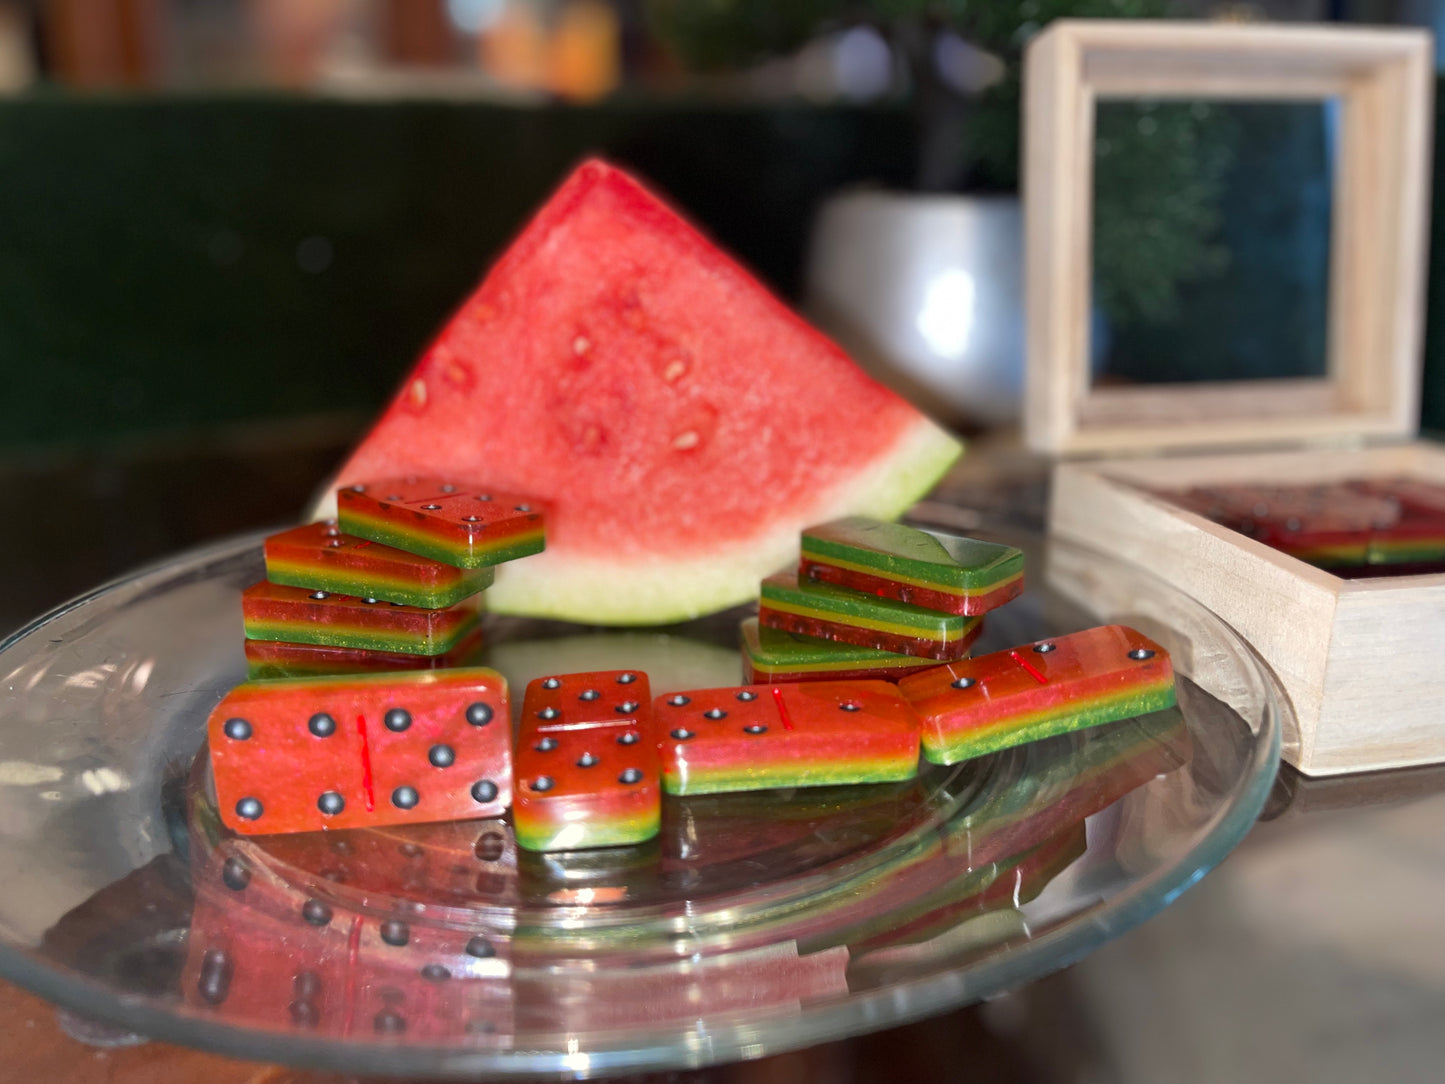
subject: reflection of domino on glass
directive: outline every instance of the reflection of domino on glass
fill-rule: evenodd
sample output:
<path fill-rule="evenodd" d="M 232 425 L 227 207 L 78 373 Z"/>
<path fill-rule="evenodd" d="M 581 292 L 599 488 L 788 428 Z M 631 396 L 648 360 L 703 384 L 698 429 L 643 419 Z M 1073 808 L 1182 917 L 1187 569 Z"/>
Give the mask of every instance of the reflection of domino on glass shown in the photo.
<path fill-rule="evenodd" d="M 506 680 L 497 672 L 481 667 L 441 671 L 287 679 L 241 684 L 214 709 L 208 721 L 208 739 L 219 813 L 226 826 L 245 835 L 500 816 L 511 802 L 511 735 Z"/>
<path fill-rule="evenodd" d="M 339 527 L 345 532 L 466 569 L 476 569 L 538 553 L 544 549 L 544 507 L 531 498 L 439 478 L 413 477 L 383 480 L 344 487 L 337 492 Z"/>
<path fill-rule="evenodd" d="M 926 760 L 949 765 L 996 750 L 1058 734 L 1157 711 L 1175 704 L 1174 676 L 1168 654 L 1159 644 L 1126 627 L 1112 624 L 942 666 L 901 680 L 898 690 L 910 700 L 922 720 L 922 744 Z"/>
<path fill-rule="evenodd" d="M 865 517 L 850 517 L 807 529 L 801 535 L 800 581 L 827 583 L 947 613 L 970 616 L 985 613 L 1018 596 L 1023 588 L 1023 552 L 1015 547 L 915 528 Z"/>
<path fill-rule="evenodd" d="M 561 851 L 641 843 L 657 835 L 660 825 L 659 759 L 652 721 L 652 701 L 647 675 L 639 671 L 606 671 L 553 676 L 534 680 L 526 688 L 516 749 L 514 825 L 518 846 L 533 851 Z"/>
<path fill-rule="evenodd" d="M 826 680 L 896 680 L 903 676 L 937 666 L 937 660 L 822 639 L 763 626 L 753 617 L 741 622 L 740 633 L 744 681 L 755 684 Z"/>
<path fill-rule="evenodd" d="M 663 786 L 668 794 L 685 795 L 786 787 L 890 782 L 912 778 L 918 769 L 918 717 L 894 685 L 881 681 L 797 683 L 688 691 L 659 696 L 654 703 L 654 715 L 662 756 Z"/>
<path fill-rule="evenodd" d="M 366 673 L 444 669 L 469 666 L 477 662 L 485 642 L 483 631 L 479 623 L 453 647 L 441 655 L 424 655 L 313 644 L 247 639 L 244 644 L 250 680 L 290 677 L 306 677 Z"/>
<path fill-rule="evenodd" d="M 981 631 L 982 618 L 949 614 L 824 583 L 801 582 L 796 572 L 782 572 L 765 578 L 761 584 L 758 620 L 765 627 L 891 652 L 941 660 L 962 659 Z"/>
<path fill-rule="evenodd" d="M 263 545 L 268 579 L 273 583 L 434 609 L 451 606 L 491 585 L 495 573 L 491 567 L 469 570 L 342 532 L 339 527 L 326 523 L 311 523 L 268 537 Z"/>
<path fill-rule="evenodd" d="M 261 581 L 242 593 L 242 610 L 245 635 L 248 639 L 312 644 L 420 655 L 439 655 L 452 651 L 480 625 L 480 594 L 446 609 L 436 610 L 383 602 L 377 599 L 333 594 Z"/>

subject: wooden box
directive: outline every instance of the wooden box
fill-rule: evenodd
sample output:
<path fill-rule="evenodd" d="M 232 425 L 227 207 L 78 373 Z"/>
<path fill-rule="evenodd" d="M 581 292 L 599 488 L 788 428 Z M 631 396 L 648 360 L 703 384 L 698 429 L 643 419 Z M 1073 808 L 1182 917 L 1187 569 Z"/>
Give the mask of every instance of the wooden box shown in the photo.
<path fill-rule="evenodd" d="M 1034 40 L 1026 55 L 1025 185 L 1028 333 L 1025 433 L 1031 447 L 1062 457 L 1127 453 L 1128 458 L 1063 461 L 1054 470 L 1049 531 L 1146 565 L 1194 596 L 1236 629 L 1272 669 L 1293 703 L 1299 732 L 1286 734 L 1285 758 L 1308 774 L 1324 775 L 1445 760 L 1445 574 L 1345 580 L 1187 510 L 1157 491 L 1220 484 L 1300 484 L 1405 476 L 1445 484 L 1445 449 L 1409 439 L 1418 414 L 1434 51 L 1428 34 L 1415 31 L 1111 21 L 1059 21 Z M 1099 97 L 1339 101 L 1339 123 L 1332 208 L 1326 376 L 1320 378 L 1207 384 L 1095 387 L 1089 370 L 1093 111 Z"/>

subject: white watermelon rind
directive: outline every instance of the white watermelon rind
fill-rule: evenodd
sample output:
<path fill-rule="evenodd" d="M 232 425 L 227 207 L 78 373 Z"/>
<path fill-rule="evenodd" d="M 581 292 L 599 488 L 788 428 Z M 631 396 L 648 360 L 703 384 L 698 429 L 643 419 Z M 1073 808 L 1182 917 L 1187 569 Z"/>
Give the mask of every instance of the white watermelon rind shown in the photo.
<path fill-rule="evenodd" d="M 494 613 L 617 627 L 665 625 L 686 621 L 757 599 L 761 578 L 797 562 L 803 528 L 852 514 L 894 520 L 931 489 L 963 452 L 961 441 L 921 414 L 915 422 L 901 429 L 891 448 L 818 496 L 815 501 L 769 523 L 766 530 L 745 541 L 675 560 L 654 553 L 641 561 L 620 562 L 607 557 L 552 550 L 498 566 L 494 585 L 486 591 L 486 609 Z M 319 498 L 309 517 L 314 520 L 335 516 L 334 482 Z"/>
<path fill-rule="evenodd" d="M 494 613 L 559 619 L 579 623 L 615 626 L 659 625 L 685 621 L 757 599 L 761 578 L 797 562 L 803 528 L 852 514 L 894 520 L 931 489 L 963 451 L 961 442 L 929 419 L 921 419 L 902 430 L 893 447 L 808 505 L 770 523 L 766 531 L 744 542 L 675 560 L 654 554 L 644 562 L 619 563 L 606 557 L 549 551 L 499 567 L 494 585 L 487 592 L 487 608 Z"/>

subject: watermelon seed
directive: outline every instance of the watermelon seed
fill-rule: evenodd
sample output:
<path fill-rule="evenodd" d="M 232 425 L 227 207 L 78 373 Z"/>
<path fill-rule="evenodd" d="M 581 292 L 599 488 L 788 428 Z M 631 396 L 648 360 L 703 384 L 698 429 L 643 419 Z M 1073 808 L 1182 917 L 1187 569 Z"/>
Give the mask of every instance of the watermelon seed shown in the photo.
<path fill-rule="evenodd" d="M 390 494 L 384 500 L 391 501 L 399 501 L 404 500 L 402 496 L 398 494 Z"/>
<path fill-rule="evenodd" d="M 379 931 L 381 939 L 387 944 L 396 947 L 405 946 L 409 940 L 409 928 L 408 923 L 393 919 L 382 922 Z"/>
<path fill-rule="evenodd" d="M 419 795 L 416 788 L 406 785 L 394 789 L 392 796 L 393 804 L 402 809 L 412 809 L 419 803 Z"/>
<path fill-rule="evenodd" d="M 448 483 L 440 486 L 440 491 L 445 494 L 449 494 L 455 492 L 456 486 L 452 484 Z"/>
<path fill-rule="evenodd" d="M 439 982 L 451 979 L 451 972 L 444 966 L 438 963 L 430 963 L 420 968 L 421 977 L 429 981 Z"/>
<path fill-rule="evenodd" d="M 463 950 L 469 955 L 475 958 L 490 958 L 496 955 L 495 949 L 489 940 L 479 935 L 471 938 Z"/>
<path fill-rule="evenodd" d="M 301 909 L 302 917 L 307 923 L 316 926 L 326 926 L 331 922 L 333 915 L 332 909 L 320 900 L 308 899 Z"/>
<path fill-rule="evenodd" d="M 428 753 L 429 762 L 434 766 L 440 768 L 450 767 L 455 762 L 456 756 L 454 749 L 450 746 L 445 744 L 438 744 L 431 747 Z"/>
<path fill-rule="evenodd" d="M 223 729 L 225 736 L 233 740 L 243 741 L 249 739 L 253 733 L 253 729 L 250 723 L 242 718 L 231 718 L 225 722 Z"/>
<path fill-rule="evenodd" d="M 557 718 L 561 713 L 555 708 L 550 706 L 540 710 L 537 714 L 539 718 L 550 721 Z"/>
<path fill-rule="evenodd" d="M 303 970 L 295 974 L 293 978 L 293 994 L 299 1000 L 308 1001 L 313 1000 L 321 993 L 321 978 L 312 970 Z"/>
<path fill-rule="evenodd" d="M 402 708 L 392 708 L 385 713 L 383 721 L 387 729 L 396 732 L 402 732 L 409 728 L 412 722 L 410 714 Z"/>
<path fill-rule="evenodd" d="M 532 781 L 530 785 L 532 790 L 539 792 L 545 792 L 551 789 L 555 786 L 555 782 L 551 777 L 541 776 Z"/>
<path fill-rule="evenodd" d="M 557 748 L 558 742 L 553 738 L 547 737 L 540 740 L 533 748 L 539 752 L 549 752 Z"/>
<path fill-rule="evenodd" d="M 861 710 L 861 705 L 854 701 L 845 701 L 839 704 L 840 709 L 846 712 L 856 712 Z"/>
<path fill-rule="evenodd" d="M 975 678 L 965 677 L 957 679 L 951 683 L 952 687 L 958 689 L 968 689 L 973 687 L 976 683 Z"/>
<path fill-rule="evenodd" d="M 477 803 L 485 804 L 496 800 L 499 792 L 496 784 L 488 780 L 482 780 L 473 785 L 471 789 L 471 795 Z"/>
<path fill-rule="evenodd" d="M 429 503 L 421 506 L 423 510 L 430 511 L 440 510 L 441 505 L 434 503 Z"/>
<path fill-rule="evenodd" d="M 338 548 L 343 544 L 339 538 L 333 538 L 327 542 L 327 548 Z"/>
<path fill-rule="evenodd" d="M 617 712 L 627 714 L 637 711 L 640 705 L 638 701 L 627 700 L 617 705 L 614 710 Z"/>
<path fill-rule="evenodd" d="M 631 684 L 637 680 L 636 674 L 629 672 L 625 672 L 617 677 L 616 681 L 621 684 Z"/>
<path fill-rule="evenodd" d="M 718 720 L 725 718 L 728 713 L 723 709 L 715 707 L 704 712 L 704 716 L 709 719 Z"/>
<path fill-rule="evenodd" d="M 742 690 L 736 694 L 736 699 L 743 702 L 749 702 L 756 699 L 758 695 L 754 692 L 749 690 Z"/>
<path fill-rule="evenodd" d="M 379 600 L 374 597 L 366 597 L 361 601 L 368 605 L 373 605 L 377 604 Z"/>
<path fill-rule="evenodd" d="M 249 867 L 238 858 L 230 857 L 224 863 L 222 873 L 222 880 L 226 887 L 233 891 L 240 891 L 245 889 L 250 882 L 251 874 Z"/>
<path fill-rule="evenodd" d="M 264 810 L 261 802 L 253 797 L 246 797 L 237 802 L 236 809 L 237 815 L 246 820 L 258 820 L 262 815 Z"/>
<path fill-rule="evenodd" d="M 768 729 L 766 725 L 760 724 L 752 724 L 744 727 L 745 732 L 752 735 L 759 735 L 765 733 Z"/>
<path fill-rule="evenodd" d="M 406 1029 L 406 1023 L 404 1017 L 391 1010 L 383 1010 L 374 1017 L 374 1030 L 379 1033 L 388 1034 L 403 1033 Z"/>
<path fill-rule="evenodd" d="M 1133 650 L 1128 653 L 1129 658 L 1136 661 L 1143 661 L 1154 657 L 1155 652 L 1151 650 L 1143 648 L 1139 648 Z"/>
<path fill-rule="evenodd" d="M 481 702 L 475 702 L 468 706 L 465 712 L 466 720 L 470 725 L 480 727 L 488 724 L 494 716 L 493 710 L 488 704 Z"/>
<path fill-rule="evenodd" d="M 693 732 L 684 728 L 677 728 L 671 731 L 671 736 L 675 739 L 681 741 L 689 740 L 694 736 Z"/>
<path fill-rule="evenodd" d="M 319 796 L 317 803 L 318 809 L 327 816 L 333 816 L 343 811 L 345 806 L 344 796 L 335 791 L 326 791 Z"/>
<path fill-rule="evenodd" d="M 322 591 L 314 591 L 308 596 L 314 600 L 324 600 L 330 597 L 328 592 Z"/>
<path fill-rule="evenodd" d="M 588 689 L 579 694 L 579 699 L 586 701 L 593 701 L 599 698 L 600 694 L 596 689 Z"/>
<path fill-rule="evenodd" d="M 636 732 L 629 731 L 619 736 L 616 740 L 618 744 L 627 745 L 637 744 L 639 737 Z"/>
<path fill-rule="evenodd" d="M 530 512 L 532 508 L 528 505 L 524 504 L 518 504 L 520 505 L 514 506 L 514 510 L 521 512 Z"/>
<path fill-rule="evenodd" d="M 675 706 L 684 706 L 690 702 L 690 698 L 681 694 L 677 694 L 667 700 L 669 704 Z"/>
<path fill-rule="evenodd" d="M 480 517 L 473 515 L 468 515 L 462 518 L 466 522 L 470 522 L 474 523 L 480 521 Z"/>
<path fill-rule="evenodd" d="M 620 783 L 631 785 L 641 782 L 643 778 L 643 773 L 638 768 L 629 768 L 620 774 L 618 778 Z"/>
<path fill-rule="evenodd" d="M 355 484 L 350 487 L 350 491 L 357 493 L 365 493 L 367 487 L 363 484 Z"/>
<path fill-rule="evenodd" d="M 594 766 L 599 762 L 599 758 L 593 754 L 589 753 L 584 753 L 576 762 L 577 766 L 583 768 L 588 768 Z"/>
<path fill-rule="evenodd" d="M 1056 644 L 1049 642 L 1045 642 L 1036 645 L 1033 649 L 1036 653 L 1044 654 L 1052 652 L 1056 649 Z"/>
<path fill-rule="evenodd" d="M 547 689 L 555 689 L 560 687 L 561 683 L 560 679 L 553 677 L 549 677 L 543 681 L 542 686 Z"/>
<path fill-rule="evenodd" d="M 203 999 L 213 1005 L 218 1005 L 225 1001 L 228 994 L 233 972 L 233 964 L 228 954 L 221 949 L 210 949 L 204 954 L 198 979 L 197 988 Z"/>

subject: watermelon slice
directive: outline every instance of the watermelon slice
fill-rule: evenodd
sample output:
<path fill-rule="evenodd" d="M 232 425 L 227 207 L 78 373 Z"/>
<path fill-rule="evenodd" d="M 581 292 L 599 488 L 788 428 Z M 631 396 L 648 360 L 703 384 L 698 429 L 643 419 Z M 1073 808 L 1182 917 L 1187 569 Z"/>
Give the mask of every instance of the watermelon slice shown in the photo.
<path fill-rule="evenodd" d="M 755 597 L 759 578 L 797 559 L 801 528 L 853 513 L 894 519 L 935 482 L 962 450 L 956 439 L 871 378 L 649 191 L 624 173 L 600 161 L 588 161 L 563 184 L 427 350 L 373 429 L 343 466 L 335 482 L 345 486 L 387 476 L 440 473 L 533 495 L 551 505 L 546 552 L 500 569 L 487 601 L 494 612 L 547 616 L 600 624 L 657 624 L 712 612 Z"/>

